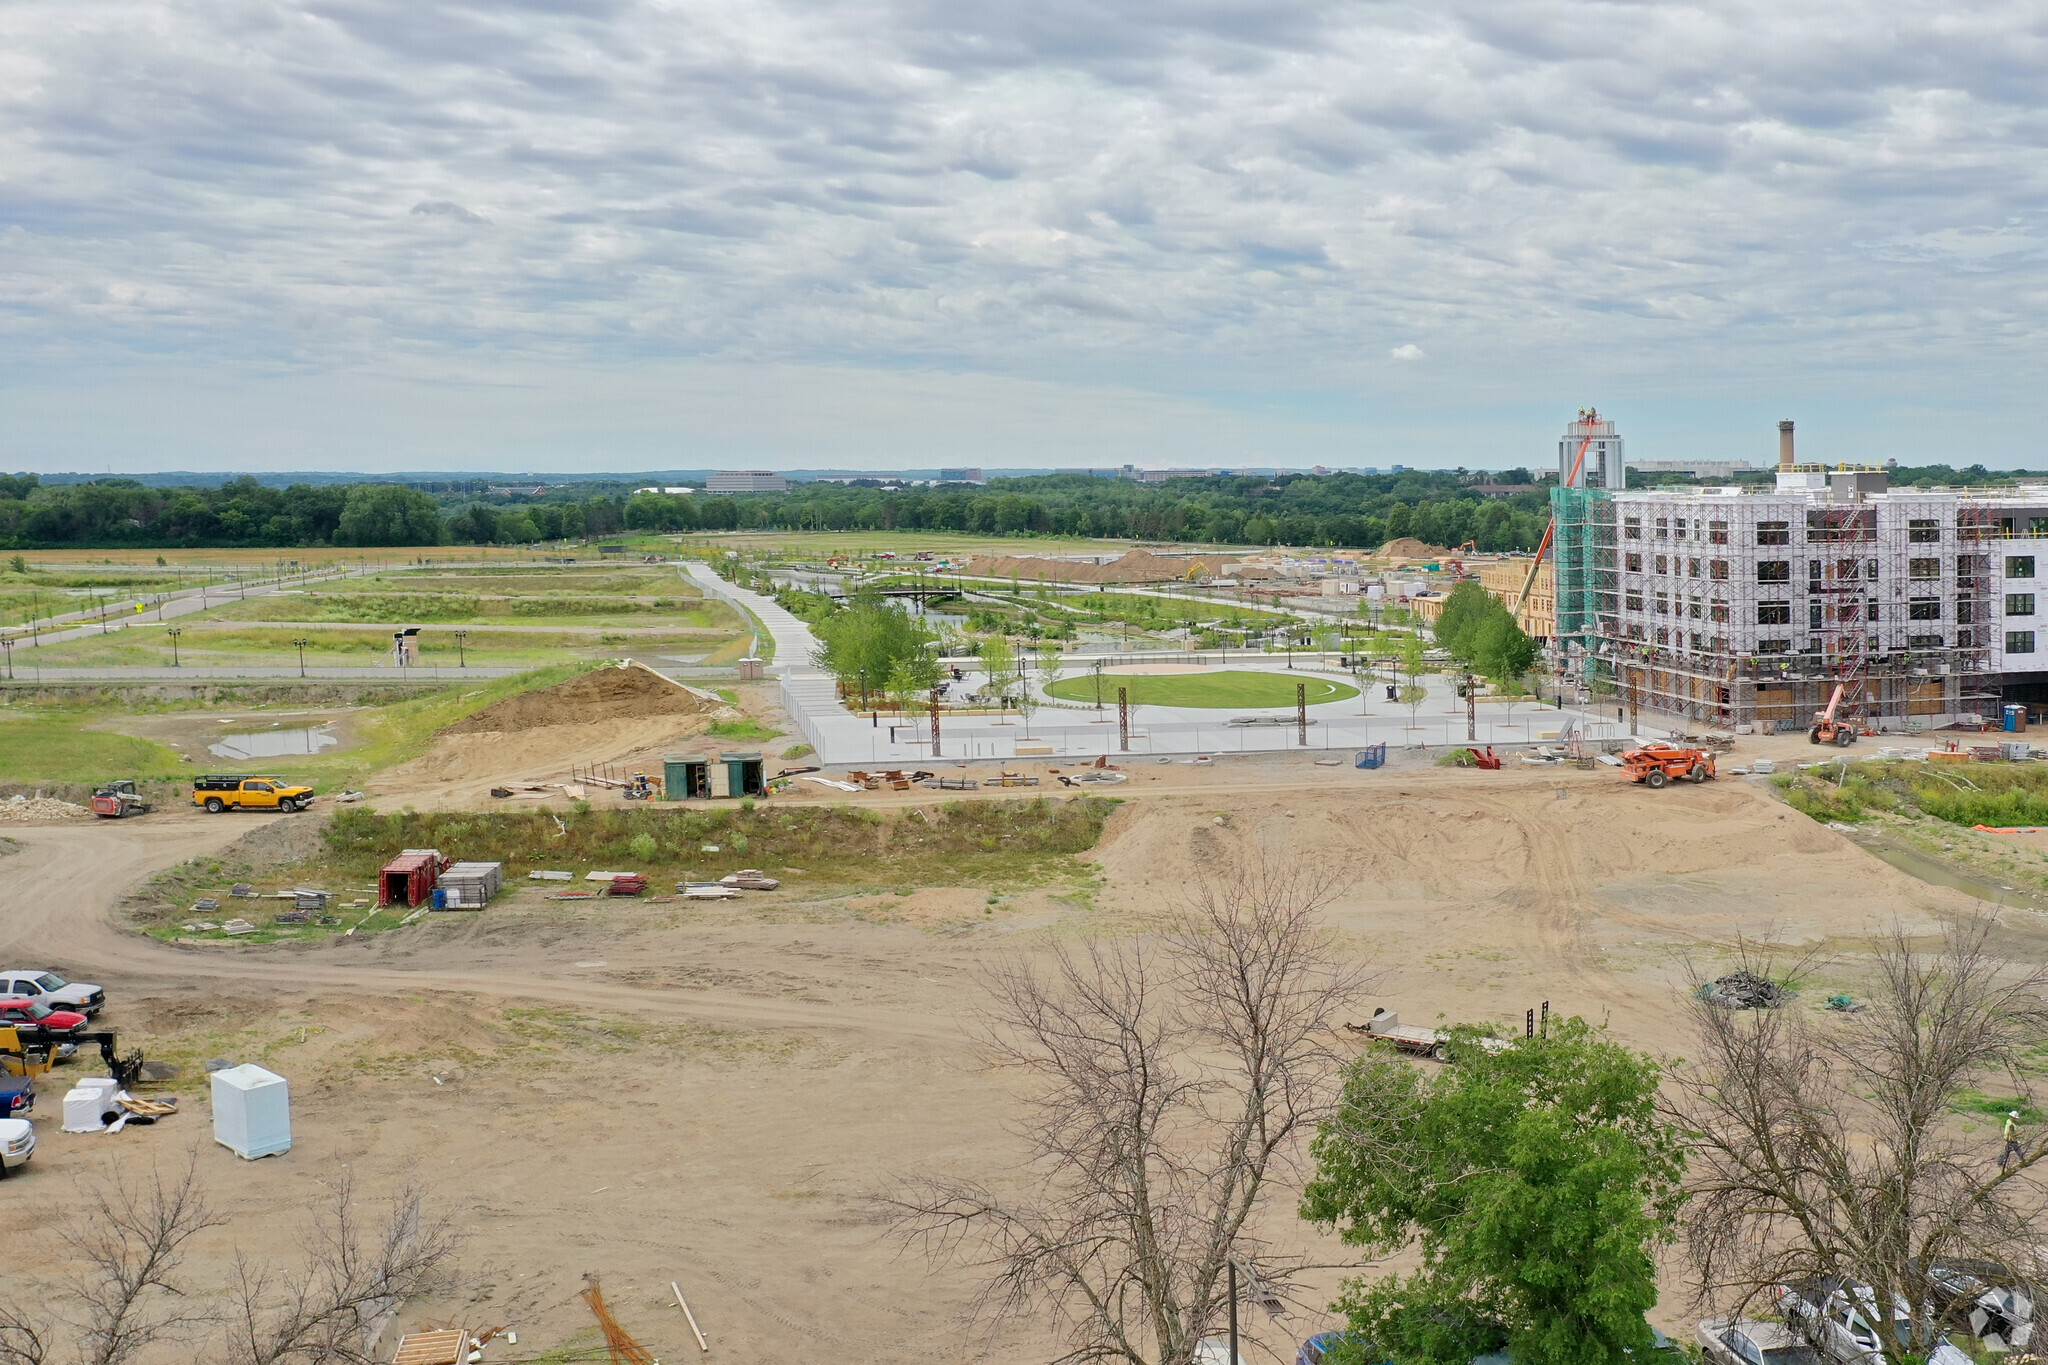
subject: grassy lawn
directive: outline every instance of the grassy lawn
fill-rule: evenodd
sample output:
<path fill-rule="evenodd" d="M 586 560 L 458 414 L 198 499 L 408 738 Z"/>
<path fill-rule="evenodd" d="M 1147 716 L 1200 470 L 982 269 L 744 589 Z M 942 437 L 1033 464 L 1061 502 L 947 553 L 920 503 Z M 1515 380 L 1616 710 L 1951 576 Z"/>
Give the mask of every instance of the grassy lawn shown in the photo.
<path fill-rule="evenodd" d="M 171 748 L 143 738 L 82 728 L 86 722 L 101 718 L 101 712 L 68 710 L 0 718 L 0 780 L 16 782 L 59 781 L 96 782 L 116 777 L 144 779 L 181 777 L 192 771 Z"/>
<path fill-rule="evenodd" d="M 1297 702 L 1296 683 L 1306 685 L 1308 703 L 1339 701 L 1359 695 L 1355 687 L 1320 677 L 1225 670 L 1207 673 L 1152 675 L 1102 675 L 1103 701 L 1116 701 L 1118 687 L 1126 687 L 1132 704 L 1203 708 L 1254 708 L 1292 706 Z M 1096 700 L 1096 679 L 1092 673 L 1058 680 L 1045 690 L 1059 699 L 1092 702 Z"/>
<path fill-rule="evenodd" d="M 422 663 L 453 667 L 463 660 L 474 666 L 540 667 L 573 659 L 652 655 L 667 650 L 690 654 L 710 652 L 733 639 L 725 631 L 620 630 L 586 626 L 579 630 L 512 631 L 473 627 L 460 651 L 450 629 L 429 627 L 419 638 Z M 392 641 L 388 628 L 336 629 L 319 623 L 298 629 L 291 625 L 259 626 L 186 618 L 179 620 L 178 658 L 187 667 L 296 664 L 300 655 L 292 640 L 306 638 L 305 661 L 310 666 L 375 666 L 389 661 Z M 167 627 L 149 624 L 41 648 L 35 660 L 46 667 L 168 666 L 173 658 Z"/>
<path fill-rule="evenodd" d="M 847 532 L 750 532 L 710 535 L 695 533 L 658 539 L 672 549 L 679 541 L 684 547 L 721 553 L 725 550 L 764 551 L 794 557 L 822 558 L 894 551 L 899 557 L 927 551 L 937 554 L 983 554 L 1026 555 L 1056 551 L 1068 553 L 1090 550 L 1118 554 L 1134 547 L 1128 542 L 1082 538 L 1041 537 L 1021 538 L 942 532 L 896 531 L 851 531 Z"/>

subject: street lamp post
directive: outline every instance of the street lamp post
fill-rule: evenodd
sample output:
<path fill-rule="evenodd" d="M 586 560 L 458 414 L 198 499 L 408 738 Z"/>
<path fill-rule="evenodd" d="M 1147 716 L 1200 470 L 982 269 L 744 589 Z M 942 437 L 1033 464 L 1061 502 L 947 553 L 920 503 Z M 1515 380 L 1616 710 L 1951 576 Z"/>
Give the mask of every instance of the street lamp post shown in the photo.
<path fill-rule="evenodd" d="M 302 679 L 306 676 L 304 652 L 309 640 L 305 637 L 294 637 L 292 643 L 297 647 L 299 659 L 300 675 Z"/>
<path fill-rule="evenodd" d="M 466 668 L 466 661 L 465 642 L 468 631 L 459 629 L 452 632 L 458 644 L 459 667 Z"/>
<path fill-rule="evenodd" d="M 174 668 L 181 667 L 178 651 L 178 639 L 182 633 L 182 629 L 175 627 L 169 627 L 166 632 L 172 643 L 174 655 Z"/>
<path fill-rule="evenodd" d="M 11 656 L 14 643 L 13 637 L 0 636 L 0 650 L 5 652 L 6 660 L 7 676 L 10 682 L 13 678 Z"/>

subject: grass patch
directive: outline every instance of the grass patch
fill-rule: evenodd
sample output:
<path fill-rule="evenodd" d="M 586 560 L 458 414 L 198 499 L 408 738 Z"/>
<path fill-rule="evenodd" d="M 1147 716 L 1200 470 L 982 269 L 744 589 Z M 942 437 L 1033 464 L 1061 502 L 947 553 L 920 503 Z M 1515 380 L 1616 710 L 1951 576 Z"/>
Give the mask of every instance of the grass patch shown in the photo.
<path fill-rule="evenodd" d="M 1950 1107 L 1952 1112 L 1964 1115 L 1983 1116 L 2002 1121 L 2013 1111 L 2018 1111 L 2020 1122 L 2030 1126 L 2040 1124 L 2048 1115 L 2035 1103 L 2019 1097 L 2003 1097 L 1991 1096 L 1975 1090 L 1965 1090 Z"/>
<path fill-rule="evenodd" d="M 799 877 L 804 888 L 868 884 L 886 875 L 891 885 L 1018 885 L 1087 875 L 1072 858 L 1095 846 L 1115 801 L 1091 796 L 1009 802 L 969 801 L 889 813 L 845 807 L 742 808 L 660 803 L 644 809 L 573 812 L 562 831 L 548 811 L 381 813 L 356 806 L 338 811 L 327 832 L 325 859 L 337 877 L 362 882 L 401 847 L 436 847 L 453 858 L 504 861 L 509 881 L 536 869 L 586 870 L 597 867 L 642 870 L 656 883 L 746 866 Z M 704 845 L 717 845 L 720 853 L 704 854 Z"/>
<path fill-rule="evenodd" d="M 778 737 L 785 732 L 762 725 L 750 717 L 737 720 L 718 721 L 708 726 L 705 732 L 707 736 L 724 739 L 763 741 Z"/>
<path fill-rule="evenodd" d="M 173 749 L 143 738 L 84 728 L 86 721 L 98 718 L 97 711 L 67 711 L 0 719 L 0 780 L 20 782 L 52 781 L 99 782 L 115 776 L 147 780 L 180 777 L 191 770 Z"/>
<path fill-rule="evenodd" d="M 1355 687 L 1316 676 L 1290 677 L 1278 674 L 1223 670 L 1203 673 L 1154 675 L 1103 675 L 1100 681 L 1103 702 L 1116 701 L 1118 687 L 1127 688 L 1132 704 L 1200 708 L 1250 708 L 1292 706 L 1297 700 L 1296 685 L 1306 685 L 1308 703 L 1339 701 L 1359 695 Z M 1058 680 L 1045 689 L 1051 697 L 1094 703 L 1098 678 L 1092 673 Z"/>
<path fill-rule="evenodd" d="M 1924 815 L 1960 826 L 2048 824 L 2048 764 L 1973 763 L 1954 766 L 1892 761 L 1831 763 L 1775 776 L 1774 783 L 1792 805 L 1815 819 L 1856 822 L 1880 811 L 1909 816 Z"/>

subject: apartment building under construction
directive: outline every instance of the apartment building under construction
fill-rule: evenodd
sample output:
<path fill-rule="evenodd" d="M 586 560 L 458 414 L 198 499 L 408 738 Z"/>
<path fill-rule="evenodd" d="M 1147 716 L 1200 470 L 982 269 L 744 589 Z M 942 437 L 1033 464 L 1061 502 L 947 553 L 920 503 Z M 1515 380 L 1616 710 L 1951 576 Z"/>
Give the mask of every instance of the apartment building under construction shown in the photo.
<path fill-rule="evenodd" d="M 1567 476 L 1554 491 L 1556 633 L 1553 642 L 1564 668 L 1634 710 L 1661 712 L 1710 725 L 1763 730 L 1805 728 L 1840 684 L 1843 712 L 1890 732 L 1996 715 L 2002 702 L 2048 703 L 2048 596 L 2036 571 L 2048 569 L 2048 485 L 1981 489 L 1890 489 L 1884 469 L 1807 466 L 1794 462 L 1792 422 L 1783 422 L 1776 485 L 1627 491 L 1610 470 L 1598 481 Z"/>

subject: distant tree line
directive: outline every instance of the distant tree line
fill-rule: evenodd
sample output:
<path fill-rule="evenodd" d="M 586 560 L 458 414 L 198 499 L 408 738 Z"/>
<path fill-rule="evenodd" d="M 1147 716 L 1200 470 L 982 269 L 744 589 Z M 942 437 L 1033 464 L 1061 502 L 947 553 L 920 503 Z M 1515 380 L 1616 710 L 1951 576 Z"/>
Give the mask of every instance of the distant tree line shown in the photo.
<path fill-rule="evenodd" d="M 1369 548 L 1402 536 L 1451 547 L 1473 541 L 1482 550 L 1533 549 L 1548 516 L 1546 492 L 1517 470 L 1508 477 L 1529 489 L 1506 497 L 1481 496 L 1467 474 L 1445 471 L 1376 476 L 1185 477 L 1157 485 L 1069 474 L 998 480 L 985 487 L 917 489 L 810 483 L 784 493 L 734 497 L 643 493 L 579 496 L 571 489 L 483 497 L 386 483 L 270 488 L 244 476 L 213 487 L 152 488 L 132 478 L 45 487 L 33 475 L 0 476 L 0 548 L 508 544 L 636 531 L 797 530 L 930 530 L 992 535 L 1073 535 L 1192 542 Z"/>

